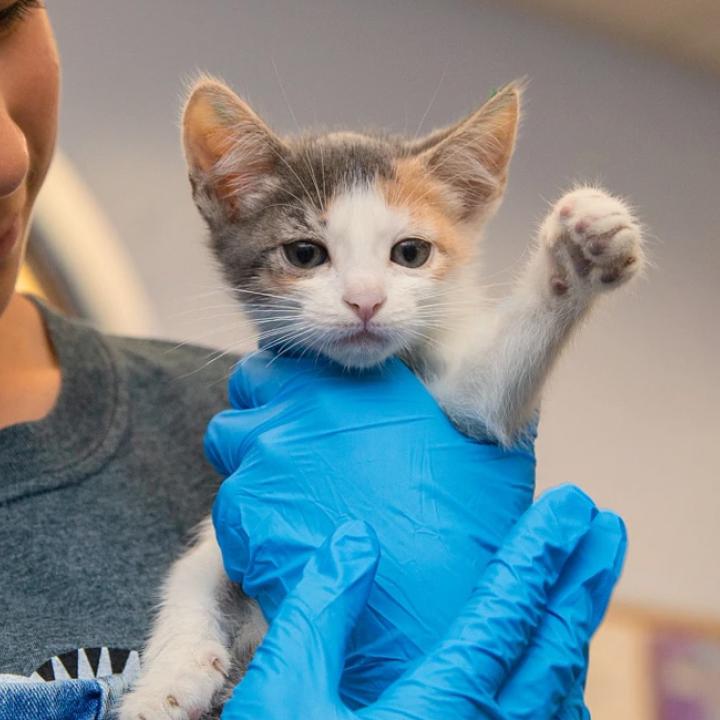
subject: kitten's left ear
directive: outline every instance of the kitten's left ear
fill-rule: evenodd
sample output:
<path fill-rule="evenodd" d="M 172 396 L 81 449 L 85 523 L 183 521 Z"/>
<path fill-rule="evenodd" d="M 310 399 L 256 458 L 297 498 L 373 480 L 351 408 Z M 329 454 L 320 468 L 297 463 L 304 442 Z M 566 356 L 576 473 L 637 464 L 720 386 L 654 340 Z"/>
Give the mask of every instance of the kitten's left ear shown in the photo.
<path fill-rule="evenodd" d="M 468 221 L 481 217 L 492 211 L 503 193 L 507 180 L 507 171 L 514 149 L 520 113 L 520 102 L 523 86 L 521 82 L 514 82 L 497 91 L 482 107 L 454 126 L 435 132 L 415 143 L 410 148 L 411 153 L 421 159 L 432 174 L 452 189 L 451 194 L 456 203 L 458 219 Z"/>
<path fill-rule="evenodd" d="M 257 208 L 262 199 L 277 186 L 276 167 L 285 150 L 284 144 L 249 106 L 221 81 L 203 76 L 192 88 L 183 112 L 182 125 L 183 142 L 194 198 L 201 213 L 211 225 L 239 218 Z"/>

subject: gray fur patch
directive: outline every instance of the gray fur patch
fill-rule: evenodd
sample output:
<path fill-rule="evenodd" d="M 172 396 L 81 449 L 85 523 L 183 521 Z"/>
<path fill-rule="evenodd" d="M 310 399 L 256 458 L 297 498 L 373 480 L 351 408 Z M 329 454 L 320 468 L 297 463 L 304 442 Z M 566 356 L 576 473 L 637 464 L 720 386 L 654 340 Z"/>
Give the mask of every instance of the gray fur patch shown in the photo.
<path fill-rule="evenodd" d="M 403 152 L 400 141 L 379 136 L 340 133 L 325 135 L 308 135 L 286 141 L 286 151 L 278 155 L 272 171 L 275 178 L 271 190 L 256 202 L 253 209 L 223 222 L 217 222 L 218 213 L 213 213 L 214 222 L 210 223 L 210 244 L 222 271 L 231 288 L 240 288 L 254 292 L 272 292 L 279 276 L 292 276 L 292 269 L 277 261 L 277 249 L 286 243 L 302 239 L 320 240 L 322 236 L 323 213 L 334 197 L 356 186 L 370 185 L 380 179 L 390 179 L 394 173 L 394 159 Z M 202 212 L 213 199 L 209 197 L 207 188 L 196 188 L 195 198 Z M 257 295 L 254 300 L 245 293 L 239 299 L 246 305 L 262 305 L 261 295 Z M 202 214 L 208 219 L 207 209 Z"/>

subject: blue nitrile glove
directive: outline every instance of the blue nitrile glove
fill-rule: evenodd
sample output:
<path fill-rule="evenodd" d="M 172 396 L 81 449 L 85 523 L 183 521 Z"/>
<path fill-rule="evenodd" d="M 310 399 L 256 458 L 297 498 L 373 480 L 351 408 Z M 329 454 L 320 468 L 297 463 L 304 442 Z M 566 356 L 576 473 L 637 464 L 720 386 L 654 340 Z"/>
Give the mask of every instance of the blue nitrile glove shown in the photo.
<path fill-rule="evenodd" d="M 611 513 L 598 513 L 589 498 L 574 488 L 566 487 L 546 494 L 523 516 L 475 586 L 468 602 L 440 643 L 428 655 L 420 659 L 373 704 L 354 713 L 342 702 L 338 689 L 351 630 L 365 611 L 381 551 L 372 529 L 358 521 L 345 523 L 312 555 L 297 586 L 283 602 L 246 675 L 223 710 L 222 720 L 298 720 L 522 720 L 589 720 L 589 713 L 574 700 L 584 671 L 587 644 L 604 613 L 621 568 L 626 545 L 623 523 Z"/>
<path fill-rule="evenodd" d="M 401 361 L 392 360 L 379 369 L 349 374 L 331 362 L 272 356 L 264 353 L 243 360 L 230 381 L 231 402 L 239 410 L 223 412 L 211 422 L 206 438 L 206 453 L 222 473 L 231 474 L 221 488 L 212 513 L 228 576 L 259 602 L 267 618 L 272 620 L 289 591 L 295 586 L 312 552 L 344 521 L 356 518 L 370 523 L 377 532 L 383 551 L 373 592 L 351 636 L 342 686 L 344 698 L 353 707 L 367 705 L 406 670 L 408 662 L 427 653 L 448 628 L 470 595 L 474 583 L 533 496 L 535 460 L 530 449 L 503 450 L 495 444 L 474 442 L 456 430 L 416 376 Z"/>

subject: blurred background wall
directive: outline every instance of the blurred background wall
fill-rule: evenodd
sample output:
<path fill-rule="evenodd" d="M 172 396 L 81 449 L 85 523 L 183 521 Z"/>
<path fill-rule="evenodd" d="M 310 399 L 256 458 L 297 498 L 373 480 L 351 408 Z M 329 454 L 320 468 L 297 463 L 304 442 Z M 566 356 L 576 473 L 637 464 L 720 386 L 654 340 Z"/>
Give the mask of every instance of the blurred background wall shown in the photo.
<path fill-rule="evenodd" d="M 292 132 L 298 125 L 375 126 L 413 133 L 450 122 L 482 102 L 495 87 L 518 76 L 529 76 L 525 118 L 505 203 L 487 234 L 487 275 L 493 283 L 508 282 L 549 202 L 577 179 L 597 180 L 632 200 L 647 228 L 653 266 L 645 280 L 602 306 L 565 356 L 546 396 L 539 445 L 540 487 L 570 481 L 584 486 L 600 503 L 620 511 L 629 525 L 631 547 L 619 595 L 626 603 L 720 619 L 720 498 L 717 452 L 720 434 L 720 322 L 720 68 L 718 3 L 488 2 L 477 0 L 216 0 L 212 2 L 167 0 L 66 0 L 49 4 L 63 57 L 64 81 L 61 145 L 98 199 L 125 244 L 151 302 L 156 334 L 237 350 L 248 346 L 246 330 L 220 306 L 227 302 L 203 244 L 204 230 L 190 199 L 176 126 L 184 79 L 201 69 L 222 75 L 280 131 Z"/>

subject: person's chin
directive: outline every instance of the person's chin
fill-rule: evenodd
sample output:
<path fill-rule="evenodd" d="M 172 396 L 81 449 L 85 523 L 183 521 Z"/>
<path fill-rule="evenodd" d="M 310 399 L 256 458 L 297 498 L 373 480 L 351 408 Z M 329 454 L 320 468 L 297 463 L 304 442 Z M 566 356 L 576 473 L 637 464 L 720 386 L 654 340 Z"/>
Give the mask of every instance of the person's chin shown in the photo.
<path fill-rule="evenodd" d="M 13 220 L 4 227 L 0 227 L 0 266 L 11 262 L 18 251 L 22 234 L 22 219 L 18 213 Z"/>
<path fill-rule="evenodd" d="M 17 228 L 9 229 L 3 232 L 3 236 L 0 240 L 0 316 L 4 313 L 14 294 L 23 253 L 22 240 L 23 231 L 22 223 L 17 223 Z"/>

